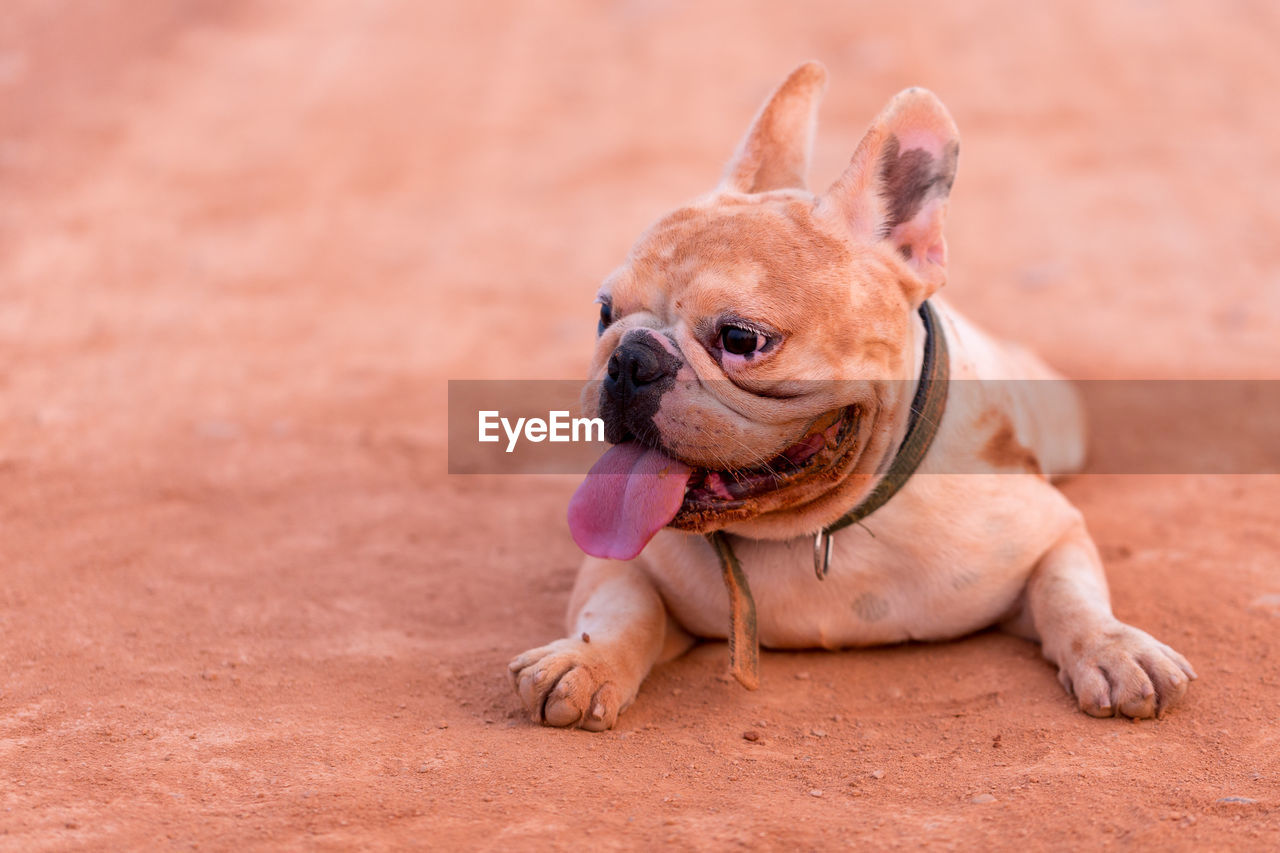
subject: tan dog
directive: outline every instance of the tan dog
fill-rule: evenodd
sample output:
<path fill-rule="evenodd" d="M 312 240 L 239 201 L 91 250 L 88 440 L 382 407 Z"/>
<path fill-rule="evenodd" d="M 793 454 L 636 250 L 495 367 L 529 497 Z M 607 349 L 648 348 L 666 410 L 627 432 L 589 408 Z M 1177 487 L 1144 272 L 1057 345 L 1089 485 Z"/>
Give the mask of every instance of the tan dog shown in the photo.
<path fill-rule="evenodd" d="M 1113 617 L 1100 558 L 1081 517 L 1047 478 L 1077 470 L 1083 461 L 1083 421 L 1078 402 L 1064 382 L 969 382 L 966 394 L 953 394 L 919 469 L 865 523 L 834 536 L 826 581 L 814 578 L 813 536 L 861 503 L 894 464 L 907 431 L 928 342 L 921 304 L 930 299 L 954 380 L 1051 379 L 1058 375 L 1026 351 L 988 337 L 932 295 L 946 282 L 945 214 L 958 153 L 956 126 L 938 98 L 921 88 L 901 92 L 875 121 L 837 183 L 817 197 L 804 188 L 816 111 L 827 75 L 811 62 L 794 71 L 761 110 L 715 192 L 665 217 L 647 232 L 601 290 L 601 330 L 584 407 L 603 418 L 612 448 L 585 480 L 569 512 L 575 538 L 588 554 L 571 597 L 568 637 L 520 655 L 509 665 L 517 692 L 535 719 L 550 725 L 606 730 L 630 704 L 652 666 L 687 651 L 697 637 L 726 637 L 731 606 L 716 551 L 701 534 L 723 529 L 756 595 L 759 641 L 774 648 L 832 648 L 955 638 L 995 624 L 1040 643 L 1064 686 L 1092 716 L 1152 717 L 1182 697 L 1195 672 L 1178 652 Z"/>

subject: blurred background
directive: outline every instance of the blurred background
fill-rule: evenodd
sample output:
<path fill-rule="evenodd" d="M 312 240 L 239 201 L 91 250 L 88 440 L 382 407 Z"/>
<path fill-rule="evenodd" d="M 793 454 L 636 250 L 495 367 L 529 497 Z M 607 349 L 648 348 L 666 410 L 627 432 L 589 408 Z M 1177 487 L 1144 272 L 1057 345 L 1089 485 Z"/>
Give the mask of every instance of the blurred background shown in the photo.
<path fill-rule="evenodd" d="M 766 656 L 766 691 L 746 697 L 714 680 L 723 663 L 714 647 L 658 674 L 629 718 L 633 741 L 566 739 L 524 725 L 501 671 L 508 656 L 556 636 L 578 556 L 562 524 L 572 479 L 445 477 L 445 380 L 581 377 L 593 342 L 596 288 L 647 223 L 711 186 L 761 100 L 798 62 L 817 57 L 831 72 L 811 180 L 816 189 L 835 179 L 873 116 L 899 88 L 926 85 L 952 109 L 964 141 L 951 212 L 948 298 L 982 325 L 1030 345 L 1071 376 L 1098 378 L 1275 378 L 1280 354 L 1280 6 L 1270 2 L 644 2 L 417 2 L 381 0 L 4 0 L 0 32 L 0 657 L 11 676 L 0 687 L 0 827 L 22 847 L 42 844 L 299 838 L 467 841 L 478 820 L 536 840 L 596 829 L 624 838 L 631 816 L 655 839 L 730 842 L 781 832 L 809 841 L 946 841 L 961 826 L 974 838 L 1009 839 L 1031 827 L 1140 842 L 1259 831 L 1211 805 L 1232 792 L 1263 801 L 1274 782 L 1277 693 L 1274 478 L 1085 478 L 1070 486 L 1111 561 L 1118 611 L 1185 651 L 1203 673 L 1241 654 L 1254 663 L 1246 686 L 1221 673 L 1193 689 L 1187 713 L 1159 726 L 1112 728 L 1100 743 L 1029 646 L 991 635 L 952 647 L 857 656 Z M 711 781 L 736 777 L 742 726 L 773 718 L 775 756 L 756 752 L 748 791 Z M 1003 765 L 955 748 L 989 740 L 1007 713 Z M 975 716 L 958 720 L 927 701 L 941 679 Z M 1170 794 L 1124 788 L 1157 756 Z M 880 764 L 933 782 L 860 788 Z M 805 763 L 815 721 L 796 722 L 793 694 L 823 730 L 823 765 Z M 837 806 L 800 821 L 816 788 L 844 792 Z M 979 821 L 969 799 L 990 789 L 1003 804 Z M 583 797 L 614 805 L 609 817 L 577 807 Z M 1081 783 L 1105 763 L 1106 784 Z"/>

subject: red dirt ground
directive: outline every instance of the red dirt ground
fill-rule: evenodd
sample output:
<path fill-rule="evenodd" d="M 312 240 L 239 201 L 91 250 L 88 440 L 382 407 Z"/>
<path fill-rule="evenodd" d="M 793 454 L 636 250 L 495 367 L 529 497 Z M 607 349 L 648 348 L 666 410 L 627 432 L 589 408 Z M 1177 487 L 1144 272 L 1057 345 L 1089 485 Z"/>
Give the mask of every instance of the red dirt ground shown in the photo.
<path fill-rule="evenodd" d="M 593 337 L 593 291 L 644 224 L 710 185 L 763 94 L 801 59 L 822 58 L 832 73 L 814 174 L 819 185 L 835 177 L 871 117 L 895 90 L 919 82 L 949 103 L 966 140 L 952 211 L 952 300 L 982 324 L 1030 344 L 1072 375 L 1101 377 L 1275 377 L 1280 356 L 1280 13 L 1274 3 L 1021 3 L 574 3 L 292 2 L 6 0 L 0 36 L 0 849 L 323 848 L 907 847 L 1260 849 L 1280 846 L 1280 477 L 1081 477 L 1066 485 L 1108 557 L 1117 613 L 1187 653 L 1201 674 L 1184 704 L 1158 722 L 1095 720 L 1076 712 L 1034 646 L 993 632 L 948 645 L 763 656 L 763 689 L 750 695 L 723 678 L 725 647 L 713 644 L 655 672 L 617 731 L 599 735 L 537 728 L 522 717 L 503 668 L 510 655 L 557 636 L 579 556 L 562 521 L 575 478 L 446 477 L 445 380 L 581 376 Z M 1160 411 L 1132 429 L 1159 430 Z"/>

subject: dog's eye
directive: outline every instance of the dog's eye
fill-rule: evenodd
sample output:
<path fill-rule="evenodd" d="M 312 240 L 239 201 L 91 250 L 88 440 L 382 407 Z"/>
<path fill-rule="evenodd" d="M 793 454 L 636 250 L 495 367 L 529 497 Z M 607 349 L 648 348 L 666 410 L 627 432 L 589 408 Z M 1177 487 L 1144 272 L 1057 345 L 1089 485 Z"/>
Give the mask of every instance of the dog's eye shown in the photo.
<path fill-rule="evenodd" d="M 598 335 L 602 333 L 612 322 L 612 315 L 611 304 L 607 301 L 601 300 L 600 307 L 598 327 Z"/>
<path fill-rule="evenodd" d="M 754 330 L 733 326 L 724 326 L 720 332 L 720 340 L 724 351 L 736 355 L 747 355 L 755 352 L 763 348 L 767 342 L 766 338 Z"/>

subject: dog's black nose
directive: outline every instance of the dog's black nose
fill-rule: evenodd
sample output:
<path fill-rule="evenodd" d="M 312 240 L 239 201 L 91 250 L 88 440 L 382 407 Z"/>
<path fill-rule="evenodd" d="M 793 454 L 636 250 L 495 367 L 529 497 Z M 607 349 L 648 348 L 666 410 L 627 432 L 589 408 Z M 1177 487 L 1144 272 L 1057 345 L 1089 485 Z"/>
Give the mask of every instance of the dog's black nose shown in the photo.
<path fill-rule="evenodd" d="M 669 359 L 669 355 L 660 349 L 647 336 L 625 342 L 614 351 L 607 365 L 608 383 L 618 386 L 617 390 L 623 393 L 636 390 L 660 379 L 667 374 L 664 358 Z"/>
<path fill-rule="evenodd" d="M 624 338 L 607 363 L 607 374 L 601 390 L 601 413 L 606 425 L 605 438 L 613 444 L 640 435 L 652 433 L 652 418 L 659 408 L 661 396 L 671 387 L 682 364 L 681 360 L 664 348 L 650 333 L 633 331 Z"/>

